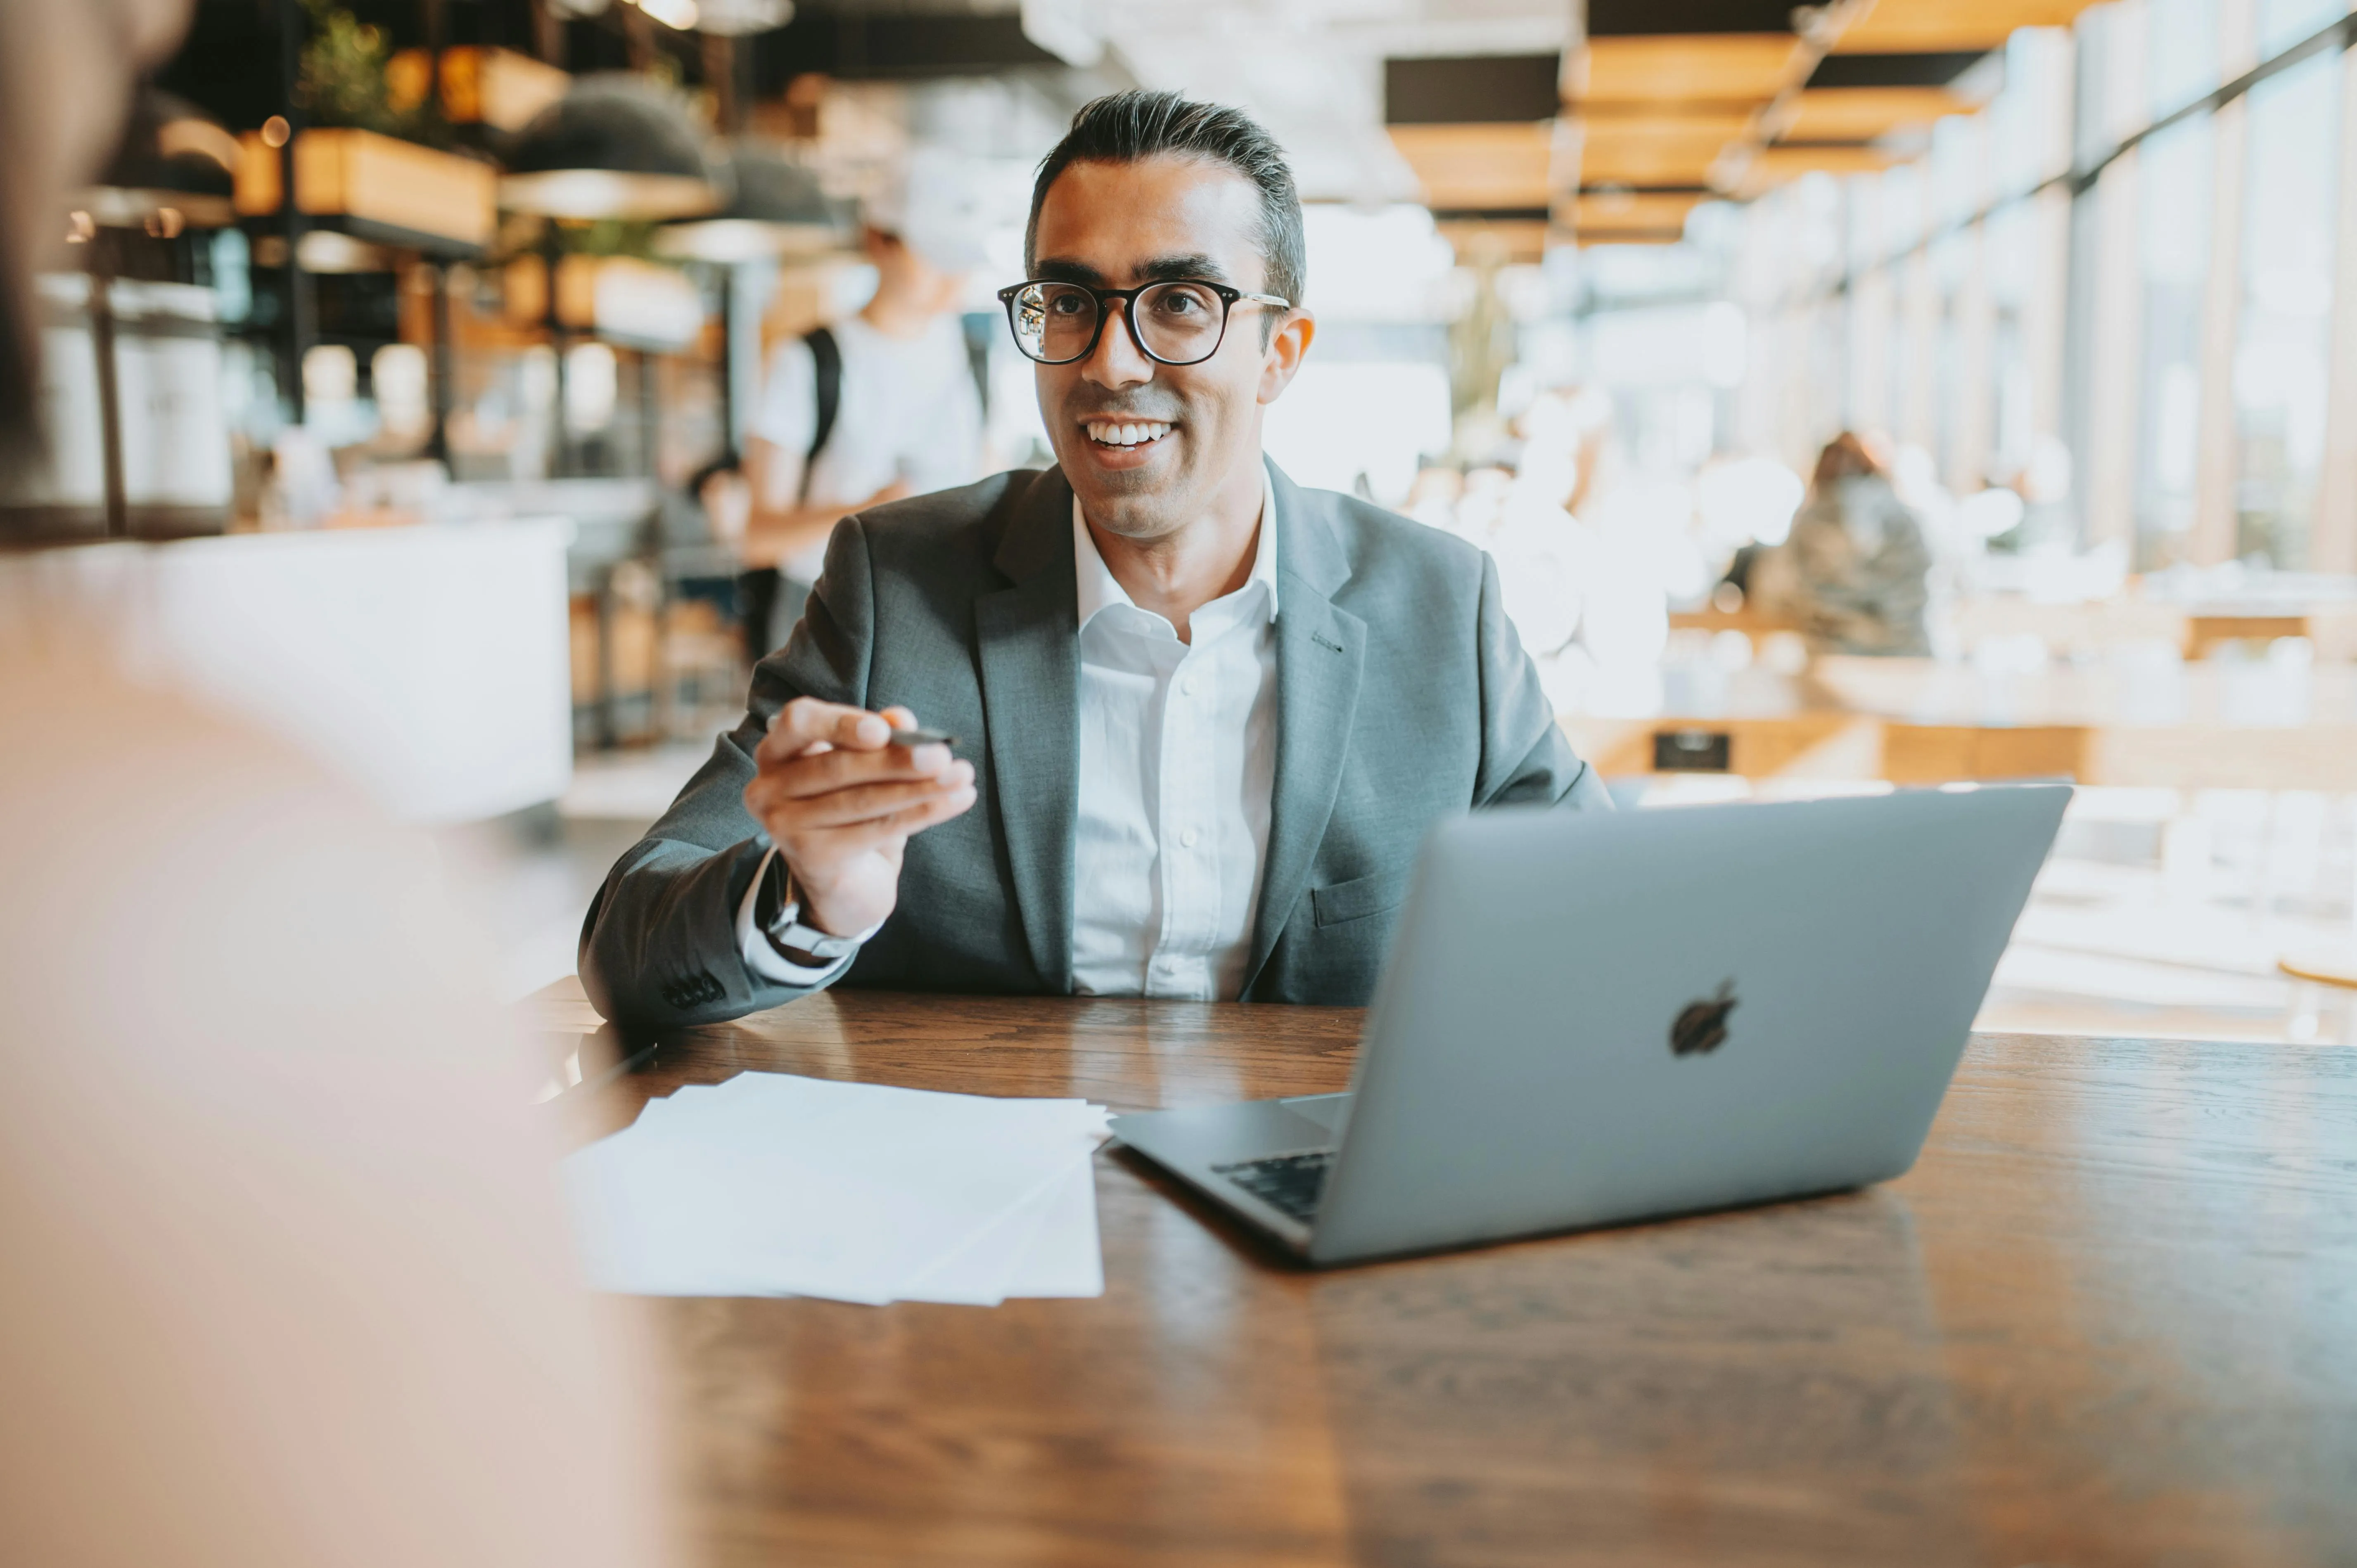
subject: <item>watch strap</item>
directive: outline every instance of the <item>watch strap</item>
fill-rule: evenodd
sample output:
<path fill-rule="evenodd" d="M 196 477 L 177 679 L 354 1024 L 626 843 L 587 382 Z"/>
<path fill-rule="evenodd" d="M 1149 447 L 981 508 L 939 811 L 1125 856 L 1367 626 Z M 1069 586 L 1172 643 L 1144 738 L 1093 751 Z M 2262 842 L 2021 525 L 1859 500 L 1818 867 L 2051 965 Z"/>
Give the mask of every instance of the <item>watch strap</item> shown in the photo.
<path fill-rule="evenodd" d="M 783 856 L 773 851 L 763 874 L 763 884 L 756 902 L 756 921 L 772 948 L 785 961 L 807 968 L 827 968 L 858 950 L 859 939 L 834 936 L 801 923 L 798 892 Z"/>

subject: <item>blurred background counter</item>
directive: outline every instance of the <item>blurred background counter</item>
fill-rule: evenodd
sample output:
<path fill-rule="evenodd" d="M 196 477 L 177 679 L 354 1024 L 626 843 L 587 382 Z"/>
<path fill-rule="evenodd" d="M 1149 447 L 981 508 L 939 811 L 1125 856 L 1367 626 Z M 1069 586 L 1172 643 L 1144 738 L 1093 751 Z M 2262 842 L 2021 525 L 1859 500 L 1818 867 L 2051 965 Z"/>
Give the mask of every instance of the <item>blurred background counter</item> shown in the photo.
<path fill-rule="evenodd" d="M 353 781 L 401 820 L 430 826 L 468 822 L 544 806 L 563 796 L 573 776 L 566 553 L 576 530 L 566 519 L 529 519 L 195 539 L 146 547 L 113 545 L 0 558 L 0 573 L 42 574 L 48 591 L 73 596 L 121 644 L 126 664 L 142 681 L 243 714 Z"/>

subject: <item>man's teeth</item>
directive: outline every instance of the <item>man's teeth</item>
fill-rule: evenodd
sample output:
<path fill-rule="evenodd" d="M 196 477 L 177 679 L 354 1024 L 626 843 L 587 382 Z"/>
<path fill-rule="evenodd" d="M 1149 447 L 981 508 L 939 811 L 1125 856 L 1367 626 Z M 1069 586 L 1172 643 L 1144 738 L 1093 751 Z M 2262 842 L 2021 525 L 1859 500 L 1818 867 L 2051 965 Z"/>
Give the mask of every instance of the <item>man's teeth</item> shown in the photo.
<path fill-rule="evenodd" d="M 1117 423 L 1097 421 L 1087 424 L 1086 428 L 1092 439 L 1101 444 L 1124 446 L 1134 446 L 1156 440 L 1168 434 L 1172 427 L 1168 423 Z"/>

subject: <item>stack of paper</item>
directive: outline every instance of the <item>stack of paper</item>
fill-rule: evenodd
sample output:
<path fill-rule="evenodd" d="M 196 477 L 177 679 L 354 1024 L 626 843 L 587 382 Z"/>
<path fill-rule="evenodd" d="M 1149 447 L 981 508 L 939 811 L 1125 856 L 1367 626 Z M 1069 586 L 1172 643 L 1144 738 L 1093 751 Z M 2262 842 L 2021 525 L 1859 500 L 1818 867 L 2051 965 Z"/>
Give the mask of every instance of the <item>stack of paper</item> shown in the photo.
<path fill-rule="evenodd" d="M 592 1283 L 605 1291 L 659 1295 L 807 1295 L 877 1305 L 906 1300 L 994 1306 L 1009 1296 L 1096 1296 L 1103 1291 L 1091 1153 L 1105 1136 L 1106 1109 L 1081 1100 L 1004 1099 L 931 1092 L 765 1073 L 743 1073 L 717 1086 L 686 1088 L 647 1105 L 632 1127 L 577 1152 L 566 1161 L 566 1178 Z"/>

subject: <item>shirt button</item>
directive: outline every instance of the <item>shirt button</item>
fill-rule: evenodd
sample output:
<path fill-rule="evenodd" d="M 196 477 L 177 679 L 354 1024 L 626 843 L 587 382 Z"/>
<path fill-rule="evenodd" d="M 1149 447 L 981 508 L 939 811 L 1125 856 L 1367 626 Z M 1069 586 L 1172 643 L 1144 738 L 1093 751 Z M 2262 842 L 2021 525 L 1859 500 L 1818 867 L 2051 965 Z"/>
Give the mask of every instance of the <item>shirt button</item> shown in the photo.
<path fill-rule="evenodd" d="M 1181 833 L 1181 843 L 1183 846 L 1190 849 L 1196 846 L 1200 836 L 1198 829 L 1189 827 Z"/>
<path fill-rule="evenodd" d="M 1197 691 L 1197 682 L 1196 678 L 1190 675 L 1183 678 L 1180 682 L 1180 690 L 1183 695 L 1191 696 L 1195 695 Z"/>

